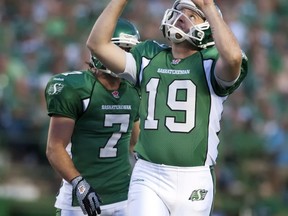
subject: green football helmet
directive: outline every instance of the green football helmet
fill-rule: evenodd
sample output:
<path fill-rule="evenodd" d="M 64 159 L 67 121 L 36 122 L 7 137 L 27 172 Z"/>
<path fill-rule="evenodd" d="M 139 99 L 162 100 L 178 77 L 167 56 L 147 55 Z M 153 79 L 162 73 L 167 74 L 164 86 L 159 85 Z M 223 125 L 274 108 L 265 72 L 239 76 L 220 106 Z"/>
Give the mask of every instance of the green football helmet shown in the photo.
<path fill-rule="evenodd" d="M 125 19 L 121 18 L 119 18 L 116 25 L 113 36 L 111 40 L 112 42 L 120 47 L 126 51 L 128 51 L 134 46 L 139 43 L 140 37 L 139 31 L 133 23 Z M 106 68 L 105 67 L 95 56 L 91 55 L 91 62 L 94 67 L 101 71 L 109 74 L 115 77 L 117 77 L 118 76 Z"/>
<path fill-rule="evenodd" d="M 212 31 L 208 22 L 203 12 L 190 0 L 176 0 L 173 5 L 171 9 L 166 10 L 163 18 L 161 24 L 160 29 L 163 33 L 164 37 L 170 40 L 175 43 L 179 43 L 186 40 L 194 46 L 203 49 L 214 45 L 215 43 L 212 35 Z M 198 14 L 205 21 L 199 24 L 195 24 L 184 14 L 180 11 L 184 8 L 186 8 L 191 10 Z M 180 17 L 184 17 L 191 22 L 192 26 L 188 32 L 186 32 L 175 26 Z M 223 16 L 219 8 L 216 6 L 221 17 Z"/>

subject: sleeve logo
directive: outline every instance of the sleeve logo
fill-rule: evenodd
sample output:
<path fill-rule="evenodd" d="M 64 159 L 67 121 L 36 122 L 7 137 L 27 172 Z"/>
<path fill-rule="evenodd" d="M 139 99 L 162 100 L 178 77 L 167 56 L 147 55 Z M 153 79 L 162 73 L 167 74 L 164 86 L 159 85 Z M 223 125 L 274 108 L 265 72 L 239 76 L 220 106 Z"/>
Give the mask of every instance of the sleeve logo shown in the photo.
<path fill-rule="evenodd" d="M 56 95 L 60 93 L 64 87 L 65 86 L 61 83 L 56 83 L 52 84 L 49 86 L 47 91 L 48 95 Z"/>

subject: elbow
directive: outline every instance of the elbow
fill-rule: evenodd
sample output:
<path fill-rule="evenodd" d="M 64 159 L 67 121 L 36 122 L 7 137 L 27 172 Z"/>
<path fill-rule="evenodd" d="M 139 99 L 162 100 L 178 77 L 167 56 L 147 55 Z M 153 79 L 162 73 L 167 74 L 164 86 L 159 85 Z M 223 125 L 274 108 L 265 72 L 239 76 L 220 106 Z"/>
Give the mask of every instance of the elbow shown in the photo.
<path fill-rule="evenodd" d="M 88 38 L 87 42 L 86 40 L 86 47 L 88 48 L 90 52 L 95 53 L 97 52 L 97 48 L 96 50 L 97 45 L 95 44 L 96 43 L 91 40 L 91 39 Z"/>
<path fill-rule="evenodd" d="M 48 160 L 49 161 L 50 161 L 52 156 L 52 152 L 50 148 L 47 148 L 46 151 L 46 157 Z"/>
<path fill-rule="evenodd" d="M 52 161 L 54 153 L 55 153 L 55 151 L 51 146 L 50 147 L 48 143 L 46 150 L 46 157 L 50 163 Z"/>
<path fill-rule="evenodd" d="M 97 56 L 99 56 L 102 52 L 103 54 L 103 50 L 106 50 L 108 45 L 109 45 L 110 41 L 106 42 L 102 42 L 90 39 L 89 38 L 86 42 L 86 46 L 91 53 Z"/>
<path fill-rule="evenodd" d="M 233 78 L 239 77 L 237 76 L 239 75 L 242 62 L 242 54 L 241 49 L 239 52 L 235 52 L 229 56 L 229 57 L 226 61 L 227 68 L 230 68 L 231 71 L 233 71 L 235 72 L 231 74 Z M 234 77 L 233 75 L 234 73 Z"/>
<path fill-rule="evenodd" d="M 227 53 L 226 57 L 222 59 L 226 59 L 227 64 L 228 64 L 232 67 L 237 67 L 241 65 L 242 59 L 242 53 L 241 49 L 235 49 L 231 52 Z"/>
<path fill-rule="evenodd" d="M 95 54 L 98 54 L 96 53 L 100 51 L 99 50 L 102 44 L 103 44 L 100 39 L 95 36 L 92 36 L 90 35 L 87 40 L 86 42 L 86 46 L 89 50 L 91 52 Z"/>
<path fill-rule="evenodd" d="M 233 57 L 231 61 L 232 63 L 232 67 L 237 69 L 238 73 L 237 74 L 239 75 L 242 62 L 242 52 L 240 51 L 241 52 L 237 52 Z"/>
<path fill-rule="evenodd" d="M 217 73 L 216 71 L 218 77 L 223 80 L 228 82 L 233 81 L 238 78 L 241 71 L 242 57 L 241 51 L 239 56 L 237 53 L 232 54 L 228 57 L 226 57 L 226 58 L 222 56 L 217 63 L 216 68 Z"/>
<path fill-rule="evenodd" d="M 242 61 L 242 51 L 241 50 L 238 52 L 234 52 L 236 53 L 232 56 L 232 60 L 230 61 L 232 61 L 234 65 L 239 66 L 241 65 Z"/>

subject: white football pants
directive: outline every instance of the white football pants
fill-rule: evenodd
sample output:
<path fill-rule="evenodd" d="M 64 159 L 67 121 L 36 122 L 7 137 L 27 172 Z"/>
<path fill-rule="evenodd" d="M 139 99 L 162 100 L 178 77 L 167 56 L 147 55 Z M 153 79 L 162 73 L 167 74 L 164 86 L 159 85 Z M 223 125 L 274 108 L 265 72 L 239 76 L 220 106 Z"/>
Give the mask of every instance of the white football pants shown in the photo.
<path fill-rule="evenodd" d="M 130 183 L 128 198 L 128 216 L 205 216 L 209 216 L 212 210 L 214 194 L 214 168 L 209 166 L 189 167 L 178 167 L 155 164 L 141 159 L 138 159 L 134 167 Z"/>
<path fill-rule="evenodd" d="M 97 215 L 100 216 L 127 216 L 127 201 L 123 201 L 123 202 L 116 203 L 103 206 L 101 206 L 101 215 Z M 74 209 L 72 210 L 63 210 L 63 209 L 59 212 L 62 212 L 55 215 L 57 216 L 86 216 L 88 215 L 84 215 L 80 207 L 74 207 Z"/>

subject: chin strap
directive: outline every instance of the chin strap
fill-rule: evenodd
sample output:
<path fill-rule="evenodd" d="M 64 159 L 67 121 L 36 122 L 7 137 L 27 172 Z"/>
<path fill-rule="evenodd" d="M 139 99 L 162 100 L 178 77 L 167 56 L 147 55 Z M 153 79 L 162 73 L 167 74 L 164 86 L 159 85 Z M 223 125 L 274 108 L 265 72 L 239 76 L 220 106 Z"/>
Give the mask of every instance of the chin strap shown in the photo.
<path fill-rule="evenodd" d="M 119 75 L 109 70 L 99 69 L 97 69 L 98 71 L 111 75 L 112 77 L 119 78 Z"/>
<path fill-rule="evenodd" d="M 182 32 L 172 27 L 171 27 L 168 32 L 169 36 L 169 38 L 172 42 L 177 43 L 183 42 L 185 39 L 185 37 L 184 37 Z"/>
<path fill-rule="evenodd" d="M 197 47 L 197 46 L 190 37 L 185 34 L 185 33 L 180 30 L 177 29 L 173 27 L 171 27 L 168 31 L 169 37 L 168 37 L 172 42 L 176 43 L 180 43 L 186 40 L 194 46 Z"/>

